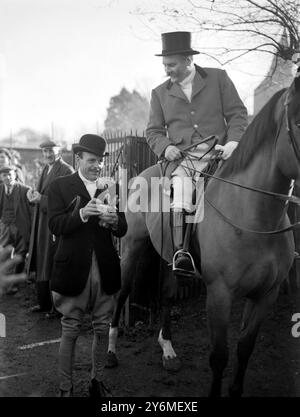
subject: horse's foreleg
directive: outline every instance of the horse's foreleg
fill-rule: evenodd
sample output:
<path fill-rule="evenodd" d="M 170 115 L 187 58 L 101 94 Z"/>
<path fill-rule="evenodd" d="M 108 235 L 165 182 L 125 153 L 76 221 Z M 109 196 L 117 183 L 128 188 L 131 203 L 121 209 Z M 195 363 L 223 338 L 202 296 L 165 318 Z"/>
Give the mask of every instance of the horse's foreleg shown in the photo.
<path fill-rule="evenodd" d="M 271 305 L 275 302 L 278 294 L 278 288 L 274 288 L 270 293 L 256 301 L 248 299 L 244 308 L 243 317 L 240 336 L 237 347 L 237 361 L 235 366 L 233 382 L 229 389 L 229 395 L 232 397 L 240 397 L 243 392 L 243 387 L 244 379 L 249 359 L 254 349 L 255 343 L 260 326 Z"/>
<path fill-rule="evenodd" d="M 210 391 L 210 397 L 221 396 L 222 382 L 223 372 L 227 364 L 228 360 L 227 331 L 230 316 L 231 304 L 231 296 L 227 289 L 220 285 L 214 284 L 208 287 L 207 300 L 207 310 L 211 342 L 211 351 L 209 360 L 211 369 L 213 374 L 213 379 Z"/>
<path fill-rule="evenodd" d="M 161 311 L 161 328 L 159 333 L 158 342 L 161 347 L 163 352 L 162 359 L 164 369 L 170 372 L 177 372 L 181 367 L 181 362 L 172 346 L 171 323 L 171 309 L 174 302 L 175 297 L 177 289 L 177 284 L 173 275 L 166 265 L 164 265 L 164 275 L 163 273 L 164 280 L 161 287 L 162 302 Z"/>
<path fill-rule="evenodd" d="M 170 372 L 177 372 L 181 367 L 181 361 L 177 356 L 175 351 L 173 348 L 171 338 L 171 322 L 170 317 L 172 302 L 169 303 L 162 306 L 162 326 L 159 333 L 158 342 L 161 347 L 163 352 L 162 359 L 164 369 Z"/>

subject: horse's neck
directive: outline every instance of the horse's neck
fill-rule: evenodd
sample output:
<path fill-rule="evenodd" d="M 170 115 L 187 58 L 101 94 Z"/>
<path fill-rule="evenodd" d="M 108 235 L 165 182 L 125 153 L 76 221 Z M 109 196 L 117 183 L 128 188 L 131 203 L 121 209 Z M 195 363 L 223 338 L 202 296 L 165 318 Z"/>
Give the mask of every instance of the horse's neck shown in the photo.
<path fill-rule="evenodd" d="M 245 189 L 229 184 L 214 181 L 213 187 L 209 187 L 207 195 L 212 197 L 217 204 L 225 213 L 233 215 L 242 220 L 243 218 L 249 227 L 262 221 L 271 226 L 277 226 L 283 212 L 284 202 L 270 196 L 257 192 Z M 275 163 L 275 159 L 270 150 L 268 157 L 263 153 L 258 153 L 253 159 L 247 168 L 225 178 L 242 185 L 259 189 L 283 194 L 287 194 L 289 190 L 290 181 L 282 175 Z M 219 174 L 222 178 L 222 169 Z"/>

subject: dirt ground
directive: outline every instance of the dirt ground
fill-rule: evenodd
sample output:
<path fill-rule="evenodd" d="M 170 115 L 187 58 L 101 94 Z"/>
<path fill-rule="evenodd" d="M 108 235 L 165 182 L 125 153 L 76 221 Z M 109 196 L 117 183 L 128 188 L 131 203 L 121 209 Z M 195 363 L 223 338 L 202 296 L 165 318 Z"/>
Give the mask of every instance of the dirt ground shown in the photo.
<path fill-rule="evenodd" d="M 182 361 L 182 368 L 177 374 L 169 374 L 161 366 L 161 351 L 157 343 L 158 325 L 150 327 L 140 322 L 135 327 L 125 330 L 119 339 L 118 348 L 119 367 L 105 370 L 105 380 L 115 396 L 124 397 L 186 397 L 207 396 L 211 378 L 208 362 L 209 344 L 205 310 L 205 295 L 183 303 L 175 308 L 172 315 L 175 350 Z M 5 314 L 7 323 L 7 338 L 0 338 L 0 397 L 50 397 L 57 396 L 59 379 L 58 374 L 58 340 L 60 336 L 60 319 L 45 319 L 43 314 L 27 312 L 29 308 L 35 301 L 33 285 L 23 286 L 17 294 L 3 296 L 0 301 L 0 312 Z M 300 312 L 300 290 L 288 295 L 282 293 L 273 309 L 262 327 L 254 353 L 249 364 L 244 395 L 249 397 L 287 397 L 300 396 L 300 338 L 294 338 L 291 334 L 292 323 L 291 318 L 294 313 Z M 78 341 L 74 376 L 75 382 L 75 396 L 86 397 L 90 366 L 91 329 L 86 324 Z M 234 354 L 241 311 L 241 302 L 237 302 L 233 308 L 230 332 L 230 361 L 224 376 L 223 396 L 227 396 L 228 385 L 232 371 L 232 361 Z M 35 345 L 47 341 L 52 343 Z"/>

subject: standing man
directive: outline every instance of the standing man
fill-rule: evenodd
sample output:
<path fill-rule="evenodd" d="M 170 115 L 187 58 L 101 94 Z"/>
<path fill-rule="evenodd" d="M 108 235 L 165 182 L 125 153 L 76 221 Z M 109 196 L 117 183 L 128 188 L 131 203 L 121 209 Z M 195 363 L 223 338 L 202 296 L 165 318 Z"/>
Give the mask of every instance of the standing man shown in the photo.
<path fill-rule="evenodd" d="M 52 307 L 52 302 L 49 282 L 53 263 L 53 258 L 56 247 L 56 242 L 49 230 L 48 225 L 48 192 L 50 184 L 58 177 L 72 174 L 75 170 L 61 158 L 61 146 L 56 142 L 48 140 L 40 144 L 45 162 L 46 163 L 38 183 L 36 190 L 30 190 L 27 195 L 30 203 L 34 205 L 34 210 L 29 249 L 28 272 L 32 271 L 36 271 L 36 286 L 38 305 L 31 308 L 31 312 L 48 312 L 46 317 L 51 317 L 54 313 Z"/>
<path fill-rule="evenodd" d="M 183 157 L 181 150 L 211 135 L 218 135 L 219 143 L 214 149 L 221 151 L 223 160 L 229 158 L 236 147 L 247 126 L 247 111 L 239 96 L 235 87 L 225 71 L 217 68 L 202 68 L 193 63 L 193 55 L 200 53 L 191 48 L 191 32 L 172 32 L 162 34 L 162 53 L 156 56 L 163 56 L 163 64 L 167 75 L 169 79 L 152 91 L 149 120 L 146 132 L 147 141 L 151 148 L 158 156 L 170 161 L 177 161 L 177 167 L 172 173 L 173 199 L 170 212 L 174 244 L 176 250 L 173 260 L 173 271 L 184 274 L 190 274 L 194 271 L 191 255 L 183 249 L 185 222 L 185 215 L 192 211 L 192 172 L 184 168 L 191 162 Z M 209 151 L 210 143 L 203 143 L 189 153 L 193 160 L 190 166 L 199 171 L 203 170 L 211 155 Z"/>
<path fill-rule="evenodd" d="M 20 255 L 22 261 L 16 266 L 16 270 L 11 273 L 18 273 L 23 272 L 25 262 L 25 258 L 28 251 L 31 225 L 31 208 L 27 198 L 28 187 L 20 183 L 16 182 L 16 167 L 12 166 L 4 166 L 0 168 L 0 178 L 2 182 L 0 185 L 0 217 L 1 223 L 0 246 L 3 247 L 12 246 L 15 254 Z M 13 293 L 17 291 L 17 287 L 13 286 L 8 293 Z"/>
<path fill-rule="evenodd" d="M 49 188 L 49 228 L 59 241 L 57 251 L 55 255 L 51 284 L 54 303 L 56 308 L 63 316 L 61 320 L 62 326 L 62 334 L 59 352 L 60 386 L 60 396 L 72 396 L 73 385 L 72 376 L 73 361 L 76 341 L 82 324 L 85 312 L 89 311 L 91 315 L 94 334 L 92 349 L 92 368 L 89 389 L 90 397 L 96 398 L 106 396 L 107 390 L 103 383 L 103 371 L 105 363 L 105 347 L 114 304 L 113 296 L 120 288 L 121 281 L 119 256 L 113 244 L 113 237 L 123 237 L 128 229 L 124 213 L 118 213 L 113 207 L 107 206 L 107 210 L 97 204 L 97 196 L 101 193 L 96 184 L 103 166 L 106 143 L 102 137 L 91 134 L 87 134 L 81 137 L 79 144 L 73 145 L 78 170 L 75 174 L 55 180 Z"/>

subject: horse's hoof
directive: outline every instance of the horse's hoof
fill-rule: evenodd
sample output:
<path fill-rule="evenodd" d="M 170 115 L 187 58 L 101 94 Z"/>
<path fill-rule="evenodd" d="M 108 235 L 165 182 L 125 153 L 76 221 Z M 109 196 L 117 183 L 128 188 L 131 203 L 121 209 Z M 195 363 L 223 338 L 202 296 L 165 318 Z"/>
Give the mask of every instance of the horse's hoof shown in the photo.
<path fill-rule="evenodd" d="M 178 357 L 170 358 L 164 357 L 164 354 L 162 357 L 163 368 L 169 372 L 178 372 L 181 368 L 181 362 L 179 358 Z"/>
<path fill-rule="evenodd" d="M 105 369 L 106 368 L 114 368 L 118 366 L 118 360 L 115 353 L 111 351 L 108 351 L 106 355 Z"/>

